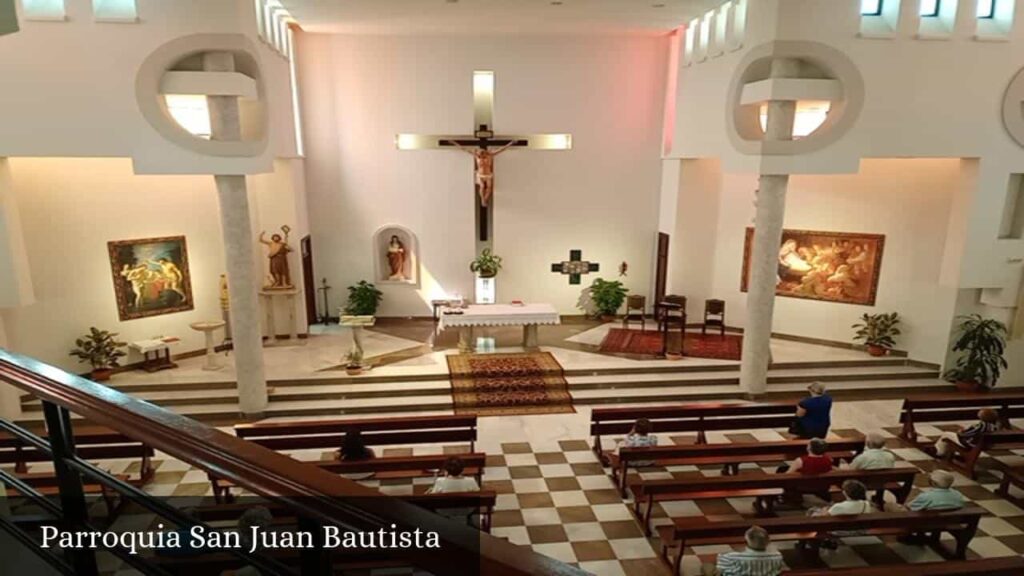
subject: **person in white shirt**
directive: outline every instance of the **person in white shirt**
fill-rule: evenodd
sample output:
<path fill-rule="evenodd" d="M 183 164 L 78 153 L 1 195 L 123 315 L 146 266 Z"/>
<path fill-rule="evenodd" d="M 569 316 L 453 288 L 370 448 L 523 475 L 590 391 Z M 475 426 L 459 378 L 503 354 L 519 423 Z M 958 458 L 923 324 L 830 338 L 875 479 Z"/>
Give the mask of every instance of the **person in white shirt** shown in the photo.
<path fill-rule="evenodd" d="M 782 571 L 784 566 L 782 554 L 776 550 L 769 550 L 770 538 L 766 530 L 758 526 L 753 526 L 744 534 L 747 546 L 745 551 L 723 553 L 718 555 L 716 564 L 717 576 L 778 576 Z"/>
<path fill-rule="evenodd" d="M 860 515 L 879 511 L 867 498 L 867 488 L 863 483 L 857 480 L 846 480 L 842 486 L 844 501 L 834 504 L 827 508 L 822 508 L 811 512 L 816 516 L 837 516 Z M 838 547 L 837 537 L 861 535 L 862 531 L 837 531 L 832 533 L 821 542 L 821 548 L 834 549 Z"/>
<path fill-rule="evenodd" d="M 866 436 L 865 443 L 865 450 L 851 461 L 849 468 L 856 470 L 873 470 L 890 469 L 895 466 L 896 458 L 895 454 L 885 448 L 885 439 L 879 432 L 871 432 Z"/>
<path fill-rule="evenodd" d="M 465 465 L 461 458 L 454 456 L 447 459 L 443 465 L 444 475 L 438 477 L 432 487 L 428 490 L 428 494 L 476 492 L 481 490 L 475 478 L 463 476 Z M 480 509 L 475 508 L 444 508 L 435 510 L 439 515 L 452 519 L 461 519 L 471 526 L 476 526 L 476 516 Z"/>

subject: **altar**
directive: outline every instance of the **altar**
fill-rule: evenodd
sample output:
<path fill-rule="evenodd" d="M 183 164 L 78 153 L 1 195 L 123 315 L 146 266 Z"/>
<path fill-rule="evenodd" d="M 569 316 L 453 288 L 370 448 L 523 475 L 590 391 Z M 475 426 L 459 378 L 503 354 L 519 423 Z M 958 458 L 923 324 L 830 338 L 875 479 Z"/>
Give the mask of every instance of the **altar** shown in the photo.
<path fill-rule="evenodd" d="M 472 352 L 474 348 L 474 340 L 473 331 L 474 327 L 523 326 L 523 348 L 534 349 L 538 347 L 537 326 L 542 325 L 560 325 L 560 316 L 552 304 L 526 304 L 522 305 L 504 304 L 490 304 L 488 305 L 471 305 L 466 308 L 443 308 L 439 320 L 439 330 L 454 328 L 459 330 L 459 352 Z"/>

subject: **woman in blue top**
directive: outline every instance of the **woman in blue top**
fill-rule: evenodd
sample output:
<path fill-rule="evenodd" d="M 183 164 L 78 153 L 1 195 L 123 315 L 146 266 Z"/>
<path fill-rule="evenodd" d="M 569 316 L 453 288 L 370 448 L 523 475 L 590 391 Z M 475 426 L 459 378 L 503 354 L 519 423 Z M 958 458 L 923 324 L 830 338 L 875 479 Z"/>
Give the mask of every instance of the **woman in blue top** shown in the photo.
<path fill-rule="evenodd" d="M 801 438 L 825 438 L 831 425 L 830 416 L 832 404 L 832 399 L 826 392 L 824 385 L 819 382 L 814 382 L 808 388 L 810 395 L 799 402 L 796 411 L 796 421 L 791 431 Z"/>

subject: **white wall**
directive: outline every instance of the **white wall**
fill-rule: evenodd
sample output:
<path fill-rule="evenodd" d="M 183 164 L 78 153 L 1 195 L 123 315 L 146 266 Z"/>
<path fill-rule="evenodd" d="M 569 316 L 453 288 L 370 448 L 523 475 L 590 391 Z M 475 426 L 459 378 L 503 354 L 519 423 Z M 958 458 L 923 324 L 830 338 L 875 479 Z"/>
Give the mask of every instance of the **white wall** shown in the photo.
<path fill-rule="evenodd" d="M 785 228 L 882 234 L 886 236 L 876 305 L 872 307 L 790 298 L 777 298 L 773 328 L 776 332 L 845 342 L 851 341 L 851 326 L 861 314 L 897 311 L 904 317 L 904 333 L 897 346 L 908 351 L 914 359 L 939 363 L 944 360 L 951 318 L 957 294 L 956 286 L 941 285 L 940 278 L 949 212 L 959 188 L 961 162 L 950 159 L 865 159 L 858 175 L 799 175 L 791 177 Z M 673 242 L 671 290 L 691 297 L 691 315 L 701 312 L 705 296 L 726 299 L 729 325 L 744 326 L 746 295 L 739 291 L 746 226 L 752 223 L 757 176 L 753 174 L 721 174 L 713 160 L 684 161 L 678 230 Z M 717 211 L 717 222 L 707 222 L 700 215 L 713 218 Z"/>
<path fill-rule="evenodd" d="M 496 71 L 495 129 L 504 133 L 572 132 L 575 149 L 567 152 L 510 151 L 497 158 L 494 247 L 506 262 L 498 279 L 499 300 L 552 301 L 562 313 L 580 313 L 575 307 L 582 286 L 569 286 L 567 278 L 550 272 L 550 265 L 568 258 L 570 249 L 582 249 L 584 259 L 601 263 L 604 278 L 615 278 L 622 260 L 631 266 L 627 283 L 635 292 L 649 292 L 661 171 L 660 150 L 668 38 L 627 37 L 517 38 L 437 38 L 314 35 L 300 34 L 298 43 L 299 75 L 306 121 L 307 184 L 317 272 L 333 284 L 336 304 L 348 284 L 373 277 L 371 246 L 373 231 L 388 223 L 406 226 L 419 236 L 422 287 L 386 286 L 382 315 L 426 315 L 430 298 L 456 292 L 471 296 L 473 287 L 468 265 L 474 255 L 473 176 L 471 157 L 451 151 L 396 151 L 395 133 L 467 133 L 472 131 L 472 70 L 487 69 Z"/>
<path fill-rule="evenodd" d="M 220 318 L 219 275 L 225 271 L 217 194 L 212 176 L 134 176 L 130 159 L 38 159 L 18 158 L 10 160 L 14 192 L 19 205 L 36 300 L 33 305 L 1 311 L 11 349 L 62 367 L 86 371 L 67 355 L 75 338 L 93 326 L 118 332 L 123 340 L 129 341 L 170 334 L 182 338 L 176 352 L 202 350 L 203 335 L 188 328 L 189 323 Z M 107 241 L 178 235 L 186 235 L 195 310 L 122 322 L 118 318 L 107 248 Z M 294 206 L 301 191 L 294 188 L 294 172 L 302 168 L 298 161 L 279 161 L 273 174 L 248 177 L 255 233 L 288 224 L 299 233 Z M 299 234 L 292 235 L 297 250 L 291 261 L 294 279 L 301 283 L 301 269 L 297 251 Z M 296 308 L 301 332 L 306 329 L 299 296 Z M 253 264 L 266 270 L 265 257 Z"/>

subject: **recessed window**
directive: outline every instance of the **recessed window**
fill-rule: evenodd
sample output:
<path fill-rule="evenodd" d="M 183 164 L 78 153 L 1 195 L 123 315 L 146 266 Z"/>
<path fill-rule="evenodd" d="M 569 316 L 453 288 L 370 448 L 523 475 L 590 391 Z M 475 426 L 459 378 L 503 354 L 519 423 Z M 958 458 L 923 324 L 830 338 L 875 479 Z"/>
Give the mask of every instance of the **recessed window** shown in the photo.
<path fill-rule="evenodd" d="M 818 129 L 827 119 L 831 108 L 831 101 L 800 100 L 796 104 L 796 109 L 794 117 L 793 134 L 793 139 L 797 140 L 808 136 Z M 768 104 L 762 104 L 760 108 L 760 122 L 762 131 L 767 131 Z"/>
<path fill-rule="evenodd" d="M 879 16 L 882 14 L 883 4 L 883 0 L 861 0 L 861 15 L 868 16 Z"/>
<path fill-rule="evenodd" d="M 22 0 L 22 6 L 24 15 L 27 20 L 66 20 L 65 4 L 65 0 Z"/>
<path fill-rule="evenodd" d="M 996 10 L 996 0 L 977 0 L 977 7 L 976 16 L 980 19 L 994 19 Z"/>
<path fill-rule="evenodd" d="M 102 22 L 132 22 L 137 21 L 137 13 L 136 0 L 93 0 L 93 6 L 94 20 Z"/>
<path fill-rule="evenodd" d="M 921 0 L 919 13 L 921 17 L 939 17 L 941 5 L 941 0 Z"/>
<path fill-rule="evenodd" d="M 184 129 L 193 135 L 205 139 L 210 139 L 212 132 L 207 98 L 203 95 L 179 94 L 166 94 L 165 99 L 168 111 L 176 122 Z"/>

